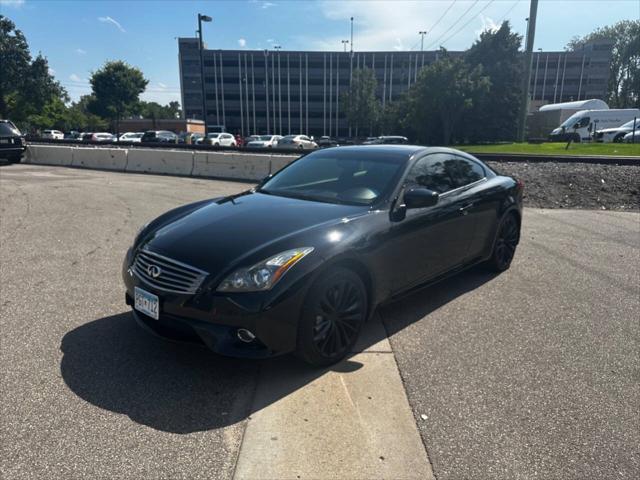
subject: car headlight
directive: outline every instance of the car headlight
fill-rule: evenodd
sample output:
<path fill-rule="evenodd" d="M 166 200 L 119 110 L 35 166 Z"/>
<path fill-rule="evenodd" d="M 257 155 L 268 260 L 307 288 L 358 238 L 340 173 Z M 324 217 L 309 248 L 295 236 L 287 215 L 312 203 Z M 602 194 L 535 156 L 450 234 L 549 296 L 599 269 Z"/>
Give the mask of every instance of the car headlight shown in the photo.
<path fill-rule="evenodd" d="M 282 252 L 248 268 L 240 268 L 224 279 L 218 287 L 216 291 L 223 292 L 244 292 L 263 291 L 271 289 L 287 271 L 303 258 L 315 249 L 312 247 L 302 247 Z"/>

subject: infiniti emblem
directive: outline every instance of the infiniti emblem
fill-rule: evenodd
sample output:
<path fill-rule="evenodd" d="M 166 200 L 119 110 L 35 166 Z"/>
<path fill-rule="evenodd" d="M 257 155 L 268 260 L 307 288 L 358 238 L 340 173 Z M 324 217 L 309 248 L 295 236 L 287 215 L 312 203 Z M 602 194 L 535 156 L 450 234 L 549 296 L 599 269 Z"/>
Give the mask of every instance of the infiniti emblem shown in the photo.
<path fill-rule="evenodd" d="M 160 275 L 162 271 L 161 271 L 160 267 L 159 267 L 155 265 L 149 265 L 147 268 L 147 273 L 153 278 L 158 278 Z"/>

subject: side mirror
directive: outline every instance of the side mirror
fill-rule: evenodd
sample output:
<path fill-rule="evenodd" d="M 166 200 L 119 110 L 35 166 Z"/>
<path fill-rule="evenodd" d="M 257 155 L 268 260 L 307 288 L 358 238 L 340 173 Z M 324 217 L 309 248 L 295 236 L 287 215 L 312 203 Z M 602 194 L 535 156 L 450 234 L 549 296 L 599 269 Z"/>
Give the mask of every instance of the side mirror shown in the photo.
<path fill-rule="evenodd" d="M 433 206 L 437 204 L 439 197 L 438 193 L 425 188 L 412 188 L 404 193 L 404 203 L 407 209 L 422 208 Z"/>

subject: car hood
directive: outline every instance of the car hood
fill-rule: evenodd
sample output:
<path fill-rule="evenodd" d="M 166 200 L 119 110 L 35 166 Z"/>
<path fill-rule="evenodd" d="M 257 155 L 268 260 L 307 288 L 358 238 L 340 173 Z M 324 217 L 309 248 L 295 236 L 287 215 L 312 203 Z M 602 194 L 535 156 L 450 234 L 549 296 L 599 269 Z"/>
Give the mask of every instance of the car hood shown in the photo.
<path fill-rule="evenodd" d="M 155 252 L 215 274 L 219 273 L 268 247 L 289 238 L 292 243 L 284 242 L 282 250 L 309 245 L 297 245 L 292 238 L 315 228 L 324 229 L 340 222 L 345 218 L 351 218 L 368 212 L 368 207 L 331 204 L 295 199 L 260 193 L 250 192 L 206 203 L 188 214 L 163 225 L 147 235 L 143 243 L 145 247 Z M 269 251 L 263 255 L 271 255 L 279 252 Z"/>

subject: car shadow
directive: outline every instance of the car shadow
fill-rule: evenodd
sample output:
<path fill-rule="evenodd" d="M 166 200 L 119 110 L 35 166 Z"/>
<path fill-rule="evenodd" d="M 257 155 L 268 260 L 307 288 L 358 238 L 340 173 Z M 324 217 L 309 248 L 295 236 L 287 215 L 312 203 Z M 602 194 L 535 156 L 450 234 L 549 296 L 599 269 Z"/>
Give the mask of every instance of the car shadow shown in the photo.
<path fill-rule="evenodd" d="M 136 324 L 129 311 L 88 322 L 67 333 L 62 340 L 61 374 L 68 387 L 83 400 L 104 409 L 126 415 L 135 422 L 162 431 L 180 434 L 216 429 L 232 425 L 301 388 L 330 371 L 349 373 L 361 368 L 362 364 L 350 358 L 327 369 L 314 369 L 291 355 L 260 361 L 244 360 L 219 356 L 202 346 L 167 342 L 150 335 Z M 474 269 L 432 287 L 422 289 L 382 307 L 387 333 L 370 322 L 362 333 L 359 350 L 363 350 L 402 329 L 450 301 L 492 279 L 493 275 L 482 273 Z M 276 380 L 257 401 L 253 395 L 261 369 L 269 369 Z"/>

